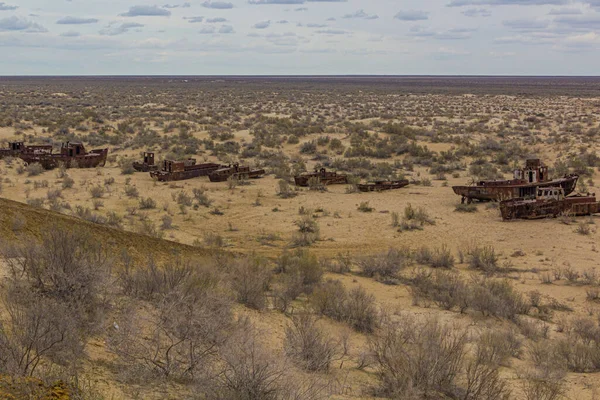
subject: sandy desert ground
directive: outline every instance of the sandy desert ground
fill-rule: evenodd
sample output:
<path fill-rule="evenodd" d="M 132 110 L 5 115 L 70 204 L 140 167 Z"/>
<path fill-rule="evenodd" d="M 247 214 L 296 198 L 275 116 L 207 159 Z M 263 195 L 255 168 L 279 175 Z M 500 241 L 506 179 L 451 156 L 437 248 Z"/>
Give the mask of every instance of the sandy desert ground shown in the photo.
<path fill-rule="evenodd" d="M 109 160 L 105 168 L 32 171 L 16 159 L 0 161 L 1 197 L 122 230 L 247 258 L 264 258 L 269 265 L 277 265 L 280 256 L 304 249 L 317 256 L 326 272 L 281 313 L 275 301 L 287 275 L 276 271 L 265 291 L 266 303 L 232 306 L 237 316 L 248 315 L 270 355 L 291 365 L 297 380 L 327 382 L 320 396 L 337 398 L 404 397 L 379 388 L 386 368 L 372 355 L 375 338 L 382 338 L 386 318 L 406 323 L 406 315 L 469 333 L 464 358 L 470 360 L 482 345 L 476 339 L 486 332 L 502 331 L 519 343 L 519 350 L 485 367 L 506 384 L 505 398 L 497 385 L 491 394 L 464 393 L 465 371 L 450 386 L 461 387 L 452 393 L 433 390 L 429 398 L 597 399 L 600 394 L 600 362 L 579 360 L 582 351 L 600 355 L 599 255 L 598 216 L 503 222 L 496 203 L 478 203 L 470 213 L 457 210 L 460 199 L 450 188 L 480 179 L 507 177 L 529 157 L 540 158 L 557 175 L 568 172 L 580 173 L 579 191 L 596 192 L 600 163 L 600 99 L 570 83 L 545 85 L 493 82 L 454 86 L 447 83 L 407 86 L 396 82 L 384 87 L 366 82 L 335 83 L 321 88 L 313 82 L 272 82 L 269 88 L 251 82 L 201 83 L 186 89 L 173 82 L 126 83 L 118 88 L 107 82 L 31 82 L 6 82 L 1 86 L 0 143 L 18 140 L 40 143 L 83 140 L 88 148 L 109 147 Z M 284 350 L 292 312 L 307 309 L 318 315 L 315 291 L 330 291 L 327 280 L 339 280 L 347 292 L 359 287 L 373 297 L 373 308 L 382 319 L 366 331 L 327 313 L 317 323 L 332 340 L 347 334 L 349 351 L 327 369 L 309 373 Z M 126 381 L 118 372 L 118 353 L 107 346 L 105 332 L 91 334 L 82 371 L 95 378 L 94 387 L 107 398 L 192 398 L 199 383 L 161 377 L 148 382 Z M 233 162 L 265 167 L 265 178 L 241 182 L 212 183 L 205 177 L 167 183 L 154 182 L 148 173 L 128 171 L 131 161 L 139 159 L 142 151 L 155 151 L 158 159 L 196 157 L 198 161 Z M 428 289 L 418 285 L 420 275 L 442 271 L 445 275 L 425 279 L 447 281 L 451 276 L 461 280 L 472 295 L 492 281 L 508 283 L 527 306 L 527 311 L 506 315 L 468 305 L 445 309 Z M 364 179 L 404 177 L 412 182 L 407 188 L 385 192 L 359 193 L 350 185 L 331 185 L 320 191 L 293 187 L 293 173 L 323 166 Z M 393 224 L 394 214 L 401 222 L 408 206 L 423 210 L 429 218 L 416 230 L 403 230 Z M 304 220 L 318 226 L 319 235 L 304 246 L 298 246 L 298 222 Z M 472 258 L 478 249 L 494 249 L 492 269 L 477 269 Z M 452 264 L 437 269 L 430 262 L 432 253 L 451 256 Z M 413 382 L 414 398 L 426 398 L 423 387 Z M 539 358 L 553 352 L 565 354 L 559 361 Z M 289 182 L 290 197 L 280 195 L 283 180 Z M 108 321 L 117 320 L 120 308 L 114 304 Z M 152 301 L 137 305 L 151 315 Z M 141 201 L 150 198 L 154 206 L 144 209 Z M 395 264 L 392 272 L 383 269 L 383 264 Z M 336 273 L 344 262 L 350 267 Z M 513 300 L 499 296 L 494 302 Z"/>

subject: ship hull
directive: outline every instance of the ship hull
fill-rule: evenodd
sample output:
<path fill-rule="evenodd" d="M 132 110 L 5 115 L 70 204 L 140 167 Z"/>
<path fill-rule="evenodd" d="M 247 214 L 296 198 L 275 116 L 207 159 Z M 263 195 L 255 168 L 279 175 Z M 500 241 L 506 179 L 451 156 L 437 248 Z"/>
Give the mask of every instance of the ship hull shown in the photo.
<path fill-rule="evenodd" d="M 195 165 L 187 170 L 181 171 L 175 171 L 171 172 L 167 171 L 160 171 L 156 170 L 150 172 L 150 176 L 154 179 L 158 181 L 164 181 L 162 182 L 185 180 L 209 175 L 216 170 L 223 166 L 219 164 L 209 163 L 203 164 Z"/>
<path fill-rule="evenodd" d="M 33 154 L 20 154 L 19 157 L 28 164 L 38 163 L 45 169 L 49 170 L 63 166 L 67 168 L 92 168 L 105 166 L 109 149 L 103 149 L 101 150 L 93 150 L 84 155 L 78 156 L 69 156 L 61 154 L 43 154 L 39 155 Z"/>
<path fill-rule="evenodd" d="M 507 181 L 484 185 L 466 186 L 454 186 L 453 191 L 458 195 L 462 196 L 463 201 L 470 202 L 474 200 L 483 201 L 499 201 L 517 198 L 522 198 L 535 195 L 536 188 L 551 187 L 562 187 L 566 196 L 575 190 L 578 178 L 576 175 L 572 175 L 550 181 L 527 184 L 510 184 L 511 181 Z"/>
<path fill-rule="evenodd" d="M 362 192 L 383 191 L 388 190 L 399 189 L 405 187 L 409 185 L 409 180 L 401 180 L 399 181 L 392 181 L 378 182 L 363 184 L 357 184 L 358 189 Z"/>
<path fill-rule="evenodd" d="M 557 200 L 535 200 L 513 199 L 500 202 L 500 209 L 503 220 L 524 219 L 535 219 L 552 217 L 556 217 L 561 214 L 566 214 L 574 216 L 582 216 L 594 214 L 600 212 L 600 202 L 596 201 L 595 196 L 575 196 Z"/>
<path fill-rule="evenodd" d="M 142 163 L 136 161 L 132 163 L 132 166 L 136 171 L 141 172 L 147 172 L 156 171 L 160 168 L 159 167 L 158 165 L 150 165 Z"/>
<path fill-rule="evenodd" d="M 235 179 L 256 179 L 260 178 L 267 172 L 263 169 L 259 169 L 257 170 L 244 171 L 227 173 L 223 172 L 219 173 L 214 173 L 214 172 L 209 175 L 209 180 L 212 182 L 222 182 L 227 181 L 231 176 Z"/>
<path fill-rule="evenodd" d="M 316 178 L 320 184 L 326 185 L 339 184 L 347 184 L 348 180 L 346 175 L 340 175 L 334 174 L 323 176 L 320 174 L 310 174 L 297 176 L 294 178 L 296 186 L 308 187 L 311 178 Z"/>

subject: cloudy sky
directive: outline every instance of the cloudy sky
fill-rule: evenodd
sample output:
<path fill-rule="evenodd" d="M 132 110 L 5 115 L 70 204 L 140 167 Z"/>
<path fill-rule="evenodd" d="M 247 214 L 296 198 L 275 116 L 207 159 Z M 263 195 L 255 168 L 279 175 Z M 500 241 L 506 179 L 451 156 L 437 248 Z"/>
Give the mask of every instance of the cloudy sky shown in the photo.
<path fill-rule="evenodd" d="M 40 75 L 191 74 L 422 74 L 597 75 L 600 71 L 600 0 L 253 0 L 167 0 L 174 3 L 163 3 L 151 0 L 0 0 L 0 45 L 2 49 L 0 75 Z"/>

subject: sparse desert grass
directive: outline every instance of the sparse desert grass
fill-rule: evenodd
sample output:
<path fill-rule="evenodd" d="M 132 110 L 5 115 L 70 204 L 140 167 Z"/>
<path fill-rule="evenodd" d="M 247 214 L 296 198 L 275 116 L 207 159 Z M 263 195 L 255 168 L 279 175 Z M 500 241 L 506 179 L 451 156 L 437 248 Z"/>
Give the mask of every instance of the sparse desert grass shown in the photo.
<path fill-rule="evenodd" d="M 152 260 L 150 248 L 138 249 L 144 260 L 127 261 L 122 248 L 109 254 L 112 270 L 108 296 L 102 291 L 100 329 L 77 335 L 72 362 L 62 350 L 42 357 L 41 366 L 61 365 L 81 377 L 91 373 L 117 393 L 114 398 L 149 398 L 153 395 L 210 398 L 240 398 L 250 387 L 259 397 L 296 398 L 360 397 L 367 386 L 388 397 L 486 399 L 514 398 L 545 399 L 564 397 L 589 399 L 598 365 L 597 323 L 598 281 L 593 262 L 597 257 L 593 219 L 566 216 L 554 220 L 500 222 L 496 204 L 455 206 L 458 199 L 447 186 L 468 184 L 480 178 L 506 178 L 528 157 L 541 156 L 555 177 L 574 172 L 581 174 L 579 190 L 597 192 L 599 128 L 595 83 L 538 85 L 535 79 L 524 90 L 518 81 L 486 86 L 477 83 L 440 85 L 421 79 L 411 85 L 368 83 L 348 77 L 342 85 L 333 79 L 306 86 L 303 80 L 265 82 L 263 78 L 175 83 L 155 78 L 141 83 L 80 78 L 58 86 L 53 80 L 39 85 L 17 78 L 4 81 L 0 119 L 0 147 L 13 138 L 32 143 L 57 143 L 64 140 L 83 141 L 87 148 L 110 147 L 107 167 L 87 170 L 61 168 L 29 177 L 28 167 L 17 159 L 0 160 L 1 196 L 105 225 L 189 244 L 210 257 L 189 263 L 169 251 Z M 159 160 L 195 158 L 200 161 L 262 166 L 270 173 L 262 180 L 211 184 L 206 177 L 166 184 L 151 181 L 147 173 L 132 173 L 131 164 L 144 151 L 155 151 Z M 54 322 L 33 311 L 30 315 L 70 333 L 72 305 L 54 302 L 55 298 L 2 279 L 7 298 L 14 299 L 12 289 L 29 290 L 40 310 L 70 317 Z M 349 186 L 323 186 L 313 181 L 308 192 L 289 186 L 295 174 L 322 167 L 351 175 Z M 40 209 L 8 217 L 2 240 L 19 240 L 37 228 Z M 397 192 L 357 193 L 359 180 L 403 179 L 416 183 Z M 0 318 L 7 336 L 13 335 L 10 313 L 0 304 Z M 364 344 L 379 340 L 386 344 L 386 360 L 377 360 L 375 349 Z M 80 350 L 84 341 L 94 356 L 81 363 Z M 296 327 L 289 316 L 316 313 Z M 467 331 L 469 343 L 453 342 L 451 335 Z M 290 329 L 286 360 L 280 357 L 288 324 Z M 0 375 L 6 372 L 6 351 L 0 351 Z M 451 343 L 463 354 L 459 360 L 446 351 Z M 446 370 L 438 355 L 457 361 Z M 342 360 L 346 333 L 352 346 Z M 44 369 L 36 367 L 35 374 L 50 383 Z M 96 186 L 105 192 L 95 199 L 89 191 Z M 363 203 L 379 212 L 356 212 Z M 10 351 L 23 348 L 11 336 Z M 134 233 L 126 250 L 136 250 Z M 524 249 L 520 255 L 504 260 L 517 249 Z M 98 353 L 109 361 L 95 362 Z M 101 237 L 95 243 L 113 245 Z M 103 232 L 97 224 L 89 230 Z M 332 272 L 339 282 L 331 283 Z"/>

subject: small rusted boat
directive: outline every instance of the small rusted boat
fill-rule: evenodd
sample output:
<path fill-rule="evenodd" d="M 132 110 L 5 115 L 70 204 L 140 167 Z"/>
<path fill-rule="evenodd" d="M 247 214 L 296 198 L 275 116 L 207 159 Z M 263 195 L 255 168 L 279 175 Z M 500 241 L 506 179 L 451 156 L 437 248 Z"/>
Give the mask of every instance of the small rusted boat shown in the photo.
<path fill-rule="evenodd" d="M 25 145 L 24 142 L 9 142 L 8 148 L 0 149 L 0 159 L 6 157 L 20 157 L 21 154 L 51 154 L 53 146 L 51 145 Z"/>
<path fill-rule="evenodd" d="M 574 216 L 581 216 L 594 214 L 600 212 L 600 202 L 596 200 L 595 194 L 577 195 L 565 197 L 564 191 L 562 187 L 543 187 L 537 189 L 537 193 L 535 199 L 516 198 L 500 202 L 500 210 L 503 220 L 522 219 L 534 219 L 550 217 L 556 217 L 562 213 Z"/>
<path fill-rule="evenodd" d="M 348 179 L 347 175 L 341 174 L 336 173 L 338 172 L 329 172 L 324 168 L 319 169 L 321 170 L 316 170 L 312 173 L 306 172 L 294 177 L 295 183 L 298 186 L 309 186 L 309 182 L 312 178 L 318 183 L 323 185 L 340 184 L 348 184 Z"/>
<path fill-rule="evenodd" d="M 240 166 L 237 164 L 217 169 L 209 174 L 209 178 L 211 182 L 220 182 L 227 181 L 231 176 L 235 179 L 256 179 L 262 177 L 265 173 L 265 169 L 252 169 L 247 166 Z"/>
<path fill-rule="evenodd" d="M 214 163 L 208 163 L 196 164 L 196 159 L 190 157 L 189 159 L 182 161 L 163 160 L 162 169 L 153 171 L 150 172 L 150 176 L 154 179 L 160 181 L 173 181 L 184 180 L 208 175 L 212 172 L 222 167 L 222 165 Z"/>
<path fill-rule="evenodd" d="M 97 149 L 87 152 L 82 143 L 76 143 L 66 142 L 61 145 L 60 153 L 52 154 L 52 146 L 47 145 L 35 146 L 26 146 L 24 150 L 18 155 L 24 161 L 29 164 L 38 163 L 45 169 L 52 169 L 61 166 L 68 168 L 93 168 L 105 165 L 108 153 L 108 149 Z"/>
<path fill-rule="evenodd" d="M 567 175 L 561 178 L 550 180 L 548 174 L 548 167 L 542 164 L 539 159 L 528 159 L 525 168 L 514 170 L 514 179 L 510 180 L 491 180 L 479 181 L 475 185 L 465 186 L 454 186 L 453 191 L 458 195 L 462 196 L 461 203 L 465 202 L 470 203 L 474 200 L 485 201 L 500 201 L 515 198 L 534 197 L 538 187 L 561 187 L 566 195 L 572 193 L 575 189 L 578 178 L 576 174 Z"/>
<path fill-rule="evenodd" d="M 143 162 L 135 161 L 132 163 L 132 167 L 139 172 L 144 172 L 157 171 L 159 167 L 156 163 L 155 165 L 154 153 L 150 152 L 143 152 Z"/>
<path fill-rule="evenodd" d="M 358 189 L 363 192 L 382 191 L 388 190 L 399 189 L 405 187 L 409 185 L 409 180 L 393 180 L 391 181 L 380 181 L 368 182 L 364 184 L 357 184 Z"/>

